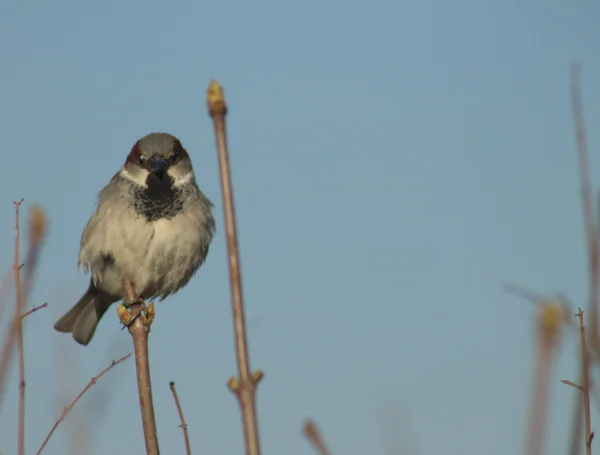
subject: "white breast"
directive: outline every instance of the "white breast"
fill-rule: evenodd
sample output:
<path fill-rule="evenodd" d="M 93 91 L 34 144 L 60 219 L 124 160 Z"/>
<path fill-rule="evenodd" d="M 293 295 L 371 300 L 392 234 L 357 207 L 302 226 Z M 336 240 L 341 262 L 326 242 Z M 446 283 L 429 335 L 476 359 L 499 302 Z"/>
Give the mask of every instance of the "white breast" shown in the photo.
<path fill-rule="evenodd" d="M 205 242 L 203 230 L 191 218 L 180 213 L 180 214 L 170 220 L 162 219 L 152 222 L 154 233 L 148 245 L 147 252 L 138 282 L 137 291 L 146 294 L 161 294 L 174 292 L 187 282 L 201 261 L 200 257 L 201 245 Z"/>

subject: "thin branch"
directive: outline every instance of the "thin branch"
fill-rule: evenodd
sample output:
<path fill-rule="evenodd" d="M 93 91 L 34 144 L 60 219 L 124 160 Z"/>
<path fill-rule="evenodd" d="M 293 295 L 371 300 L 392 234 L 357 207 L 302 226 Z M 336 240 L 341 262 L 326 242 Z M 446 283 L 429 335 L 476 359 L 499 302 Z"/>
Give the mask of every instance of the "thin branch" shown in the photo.
<path fill-rule="evenodd" d="M 178 396 L 175 386 L 175 382 L 171 381 L 170 384 L 170 388 L 172 392 L 175 403 L 181 422 L 180 427 L 182 428 L 184 436 L 184 440 L 186 449 L 186 454 L 191 455 L 191 449 L 189 440 L 187 423 L 186 423 L 180 402 Z"/>
<path fill-rule="evenodd" d="M 232 306 L 236 347 L 236 354 L 239 378 L 230 378 L 228 385 L 238 399 L 241 409 L 244 432 L 246 455 L 260 455 L 260 445 L 258 425 L 256 410 L 256 387 L 263 375 L 259 370 L 252 375 L 250 367 L 244 310 L 240 259 L 238 245 L 234 201 L 228 154 L 225 116 L 226 118 L 227 108 L 222 87 L 215 81 L 211 81 L 206 95 L 209 114 L 213 121 L 219 164 L 222 197 L 226 231 Z"/>
<path fill-rule="evenodd" d="M 34 307 L 21 315 L 21 318 L 24 319 L 28 316 L 37 311 L 44 308 L 48 307 L 48 303 L 47 302 L 38 306 Z"/>
<path fill-rule="evenodd" d="M 560 382 L 573 387 L 581 391 L 585 390 L 584 389 L 584 387 L 571 381 L 567 380 L 561 380 Z"/>
<path fill-rule="evenodd" d="M 19 212 L 23 199 L 14 202 L 15 212 L 15 224 L 14 257 L 13 267 L 16 298 L 16 304 L 14 320 L 15 334 L 17 342 L 19 381 L 18 429 L 18 455 L 24 455 L 25 451 L 24 447 L 25 437 L 25 377 L 24 354 L 22 320 L 21 316 L 24 306 L 20 277 L 20 254 L 19 247 L 20 239 Z"/>
<path fill-rule="evenodd" d="M 590 399 L 591 383 L 589 363 L 590 353 L 586 345 L 586 340 L 584 320 L 584 314 L 580 307 L 578 312 L 575 316 L 579 319 L 580 338 L 582 365 L 581 373 L 583 386 L 567 380 L 560 381 L 577 389 L 582 393 L 582 399 L 577 401 L 577 413 L 572 427 L 571 446 L 570 453 L 574 454 L 578 453 L 579 440 L 581 435 L 582 415 L 585 417 L 585 431 L 586 455 L 591 455 L 591 445 L 594 435 L 591 429 L 591 412 Z M 581 403 L 583 403 L 583 413 L 581 407 Z"/>
<path fill-rule="evenodd" d="M 21 288 L 23 308 L 26 308 L 30 291 L 33 283 L 33 279 L 47 226 L 47 219 L 42 209 L 38 207 L 32 207 L 29 212 L 28 226 L 29 248 L 25 262 L 29 265 L 26 269 L 22 287 Z M 3 392 L 7 373 L 11 363 L 14 345 L 17 333 L 17 324 L 13 323 L 7 333 L 0 358 L 0 405 L 2 404 Z M 18 316 L 23 313 L 16 313 L 13 317 L 13 321 L 20 320 Z"/>
<path fill-rule="evenodd" d="M 589 293 L 589 309 L 590 313 L 591 337 L 594 341 L 598 340 L 598 310 L 600 295 L 600 282 L 599 257 L 597 233 L 592 200 L 589 166 L 589 156 L 587 143 L 585 122 L 583 112 L 580 83 L 581 63 L 577 62 L 572 65 L 571 72 L 571 99 L 579 168 L 582 205 L 588 253 Z"/>
<path fill-rule="evenodd" d="M 160 455 L 152 393 L 148 344 L 150 328 L 154 315 L 154 304 L 147 305 L 135 295 L 132 283 L 125 280 L 125 299 L 128 303 L 128 307 L 119 304 L 118 314 L 121 321 L 128 328 L 133 340 L 140 407 L 147 455 Z"/>
<path fill-rule="evenodd" d="M 310 441 L 319 455 L 332 455 L 327 446 L 316 423 L 311 420 L 307 420 L 304 425 L 304 434 L 306 438 Z"/>
<path fill-rule="evenodd" d="M 42 452 L 53 434 L 62 421 L 64 420 L 66 416 L 76 404 L 91 387 L 104 375 L 111 369 L 131 356 L 131 352 L 117 360 L 113 360 L 111 364 L 103 370 L 97 375 L 91 378 L 89 382 L 73 400 L 68 406 L 64 408 L 59 417 L 44 440 L 42 444 L 36 453 L 38 455 Z"/>
<path fill-rule="evenodd" d="M 592 439 L 590 402 L 590 389 L 589 385 L 590 381 L 589 361 L 589 357 L 586 345 L 586 340 L 584 318 L 584 313 L 580 308 L 576 316 L 579 318 L 582 364 L 582 371 L 583 385 L 582 389 L 584 401 L 585 425 L 586 455 L 591 455 L 591 447 Z"/>

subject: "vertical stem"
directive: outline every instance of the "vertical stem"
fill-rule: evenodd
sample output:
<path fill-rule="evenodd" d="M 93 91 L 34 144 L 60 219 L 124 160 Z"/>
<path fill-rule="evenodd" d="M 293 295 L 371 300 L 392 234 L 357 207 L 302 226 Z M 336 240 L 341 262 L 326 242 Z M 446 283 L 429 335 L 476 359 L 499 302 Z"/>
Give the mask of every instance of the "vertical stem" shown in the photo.
<path fill-rule="evenodd" d="M 19 223 L 19 210 L 23 200 L 14 202 L 15 208 L 15 236 L 14 259 L 13 267 L 16 298 L 16 308 L 14 322 L 18 353 L 19 387 L 18 429 L 18 455 L 25 455 L 24 445 L 25 437 L 25 372 L 24 357 L 23 334 L 22 325 L 23 319 L 22 315 L 24 306 L 20 278 L 20 258 L 19 245 L 20 241 L 19 234 L 20 230 Z"/>
<path fill-rule="evenodd" d="M 213 120 L 214 130 L 216 139 L 220 173 L 222 197 L 226 230 L 231 294 L 239 378 L 239 383 L 234 386 L 230 383 L 230 388 L 236 393 L 241 408 L 246 450 L 246 455 L 260 455 L 260 446 L 255 401 L 257 382 L 263 374 L 252 375 L 250 371 L 244 310 L 241 274 L 232 186 L 227 145 L 225 117 L 227 109 L 222 88 L 216 81 L 212 81 L 207 91 L 207 101 L 209 113 Z"/>
<path fill-rule="evenodd" d="M 148 337 L 150 330 L 149 326 L 144 319 L 144 315 L 140 313 L 129 327 L 129 330 L 133 340 L 139 397 L 142 419 L 145 442 L 147 455 L 159 455 L 159 449 L 152 394 L 149 362 L 148 341 Z M 139 303 L 131 305 L 134 314 L 141 312 L 141 307 Z"/>
<path fill-rule="evenodd" d="M 588 362 L 589 360 L 586 342 L 584 319 L 584 312 L 580 309 L 576 316 L 579 318 L 580 334 L 582 362 L 582 374 L 583 382 L 582 387 L 585 418 L 585 431 L 586 451 L 586 455 L 591 455 L 592 434 L 591 429 L 590 395 L 590 385 L 589 366 Z"/>
<path fill-rule="evenodd" d="M 590 317 L 588 326 L 591 326 L 591 338 L 595 345 L 598 341 L 598 310 L 600 295 L 600 278 L 598 241 L 596 236 L 597 232 L 595 225 L 589 170 L 589 160 L 585 124 L 581 96 L 580 79 L 581 65 L 577 63 L 572 66 L 571 73 L 571 98 L 577 148 L 577 152 L 580 176 L 580 185 L 585 231 L 587 241 L 589 282 L 589 305 Z"/>

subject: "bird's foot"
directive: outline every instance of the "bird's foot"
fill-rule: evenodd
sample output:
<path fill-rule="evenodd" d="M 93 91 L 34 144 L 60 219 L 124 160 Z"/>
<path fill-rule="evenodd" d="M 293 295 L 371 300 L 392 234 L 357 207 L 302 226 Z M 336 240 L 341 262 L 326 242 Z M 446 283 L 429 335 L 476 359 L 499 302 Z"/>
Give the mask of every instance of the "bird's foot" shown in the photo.
<path fill-rule="evenodd" d="M 118 305 L 117 310 L 118 317 L 125 327 L 129 327 L 138 317 L 142 317 L 144 324 L 149 326 L 152 322 L 155 316 L 154 303 L 152 301 L 148 306 L 143 299 L 137 299 L 134 303 L 126 305 L 122 303 Z"/>

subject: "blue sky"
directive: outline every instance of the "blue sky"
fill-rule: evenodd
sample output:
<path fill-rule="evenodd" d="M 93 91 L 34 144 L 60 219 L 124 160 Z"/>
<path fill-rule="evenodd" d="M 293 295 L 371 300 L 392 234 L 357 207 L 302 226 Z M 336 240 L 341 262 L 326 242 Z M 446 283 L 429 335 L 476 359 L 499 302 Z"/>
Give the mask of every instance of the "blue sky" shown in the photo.
<path fill-rule="evenodd" d="M 92 344 L 84 349 L 52 330 L 53 321 L 84 292 L 89 277 L 77 272 L 78 238 L 94 207 L 96 193 L 120 167 L 135 140 L 151 131 L 168 131 L 178 136 L 191 154 L 201 189 L 216 203 L 219 230 L 206 263 L 187 288 L 158 306 L 150 342 L 160 444 L 164 453 L 183 453 L 183 440 L 167 383 L 176 381 L 190 429 L 194 453 L 243 453 L 238 405 L 224 385 L 235 364 L 219 184 L 212 126 L 205 110 L 204 93 L 210 78 L 217 78 L 225 88 L 230 109 L 229 136 L 240 235 L 252 365 L 267 372 L 258 395 L 263 454 L 313 454 L 300 432 L 303 418 L 315 417 L 336 454 L 508 454 L 522 451 L 532 372 L 532 306 L 502 291 L 502 284 L 510 280 L 543 292 L 563 291 L 581 305 L 586 299 L 586 270 L 569 94 L 569 65 L 576 58 L 584 60 L 583 83 L 594 179 L 600 183 L 597 127 L 600 123 L 600 7 L 591 1 L 409 1 L 198 2 L 190 1 L 20 2 L 9 0 L 0 4 L 0 128 L 3 162 L 0 181 L 0 246 L 7 267 L 12 253 L 13 199 L 42 204 L 50 215 L 50 229 L 32 301 L 51 305 L 26 321 L 27 452 L 35 451 L 65 403 L 112 359 L 131 351 L 129 335 L 119 329 L 115 313 L 107 314 Z M 98 383 L 51 441 L 44 453 L 143 453 L 133 362 L 128 361 Z M 553 386 L 548 454 L 566 451 L 574 390 L 557 382 L 577 377 L 576 345 L 569 336 L 562 349 Z M 0 451 L 16 453 L 17 376 L 13 370 L 0 420 Z M 90 446 L 68 446 L 72 431 Z"/>

